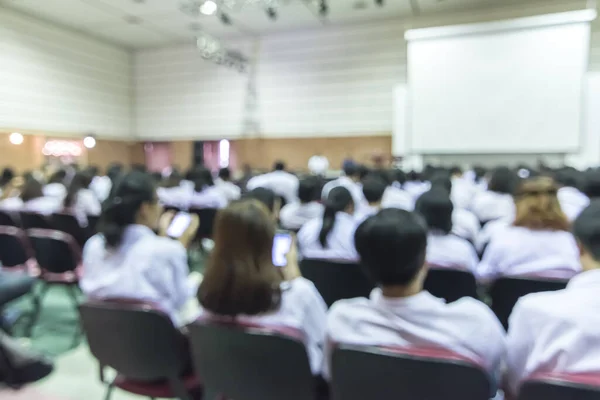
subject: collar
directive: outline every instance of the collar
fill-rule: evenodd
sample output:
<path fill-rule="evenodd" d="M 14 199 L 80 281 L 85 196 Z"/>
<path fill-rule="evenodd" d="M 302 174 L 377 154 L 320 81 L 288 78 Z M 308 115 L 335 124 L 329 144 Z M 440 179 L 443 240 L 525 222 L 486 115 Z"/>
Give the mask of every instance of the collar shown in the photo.
<path fill-rule="evenodd" d="M 600 289 L 600 269 L 595 269 L 593 270 L 587 271 L 580 273 L 571 279 L 566 287 L 570 289 L 574 288 L 577 289 L 585 288 L 589 288 Z"/>
<path fill-rule="evenodd" d="M 405 307 L 429 307 L 427 305 L 444 303 L 445 301 L 442 299 L 437 298 L 433 296 L 427 291 L 423 290 L 417 294 L 408 297 L 394 298 L 390 298 L 383 296 L 381 288 L 375 288 L 370 295 L 370 300 L 377 305 L 380 305 L 386 308 Z"/>

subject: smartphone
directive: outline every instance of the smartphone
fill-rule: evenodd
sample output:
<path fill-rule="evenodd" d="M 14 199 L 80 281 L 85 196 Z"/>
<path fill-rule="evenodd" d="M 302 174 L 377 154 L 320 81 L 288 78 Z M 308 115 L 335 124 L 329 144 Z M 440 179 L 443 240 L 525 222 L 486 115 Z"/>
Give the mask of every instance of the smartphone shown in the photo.
<path fill-rule="evenodd" d="M 278 267 L 285 267 L 287 264 L 286 254 L 290 251 L 292 243 L 292 233 L 284 231 L 280 231 L 275 234 L 273 246 L 272 255 L 273 264 Z"/>
<path fill-rule="evenodd" d="M 174 238 L 180 238 L 189 226 L 191 222 L 191 215 L 186 212 L 178 212 L 173 218 L 166 232 L 168 236 Z"/>

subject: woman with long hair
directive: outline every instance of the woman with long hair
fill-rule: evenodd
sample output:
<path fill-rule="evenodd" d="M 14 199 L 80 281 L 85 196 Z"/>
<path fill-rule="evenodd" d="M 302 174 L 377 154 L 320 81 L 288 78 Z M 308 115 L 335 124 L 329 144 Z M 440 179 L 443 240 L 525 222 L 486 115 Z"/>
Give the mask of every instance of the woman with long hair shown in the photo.
<path fill-rule="evenodd" d="M 23 179 L 23 183 L 20 187 L 19 195 L 17 196 L 10 197 L 0 202 L 0 208 L 7 210 L 19 210 L 42 214 L 43 215 L 49 215 L 60 210 L 61 206 L 60 200 L 53 197 L 44 196 L 42 183 L 30 175 L 26 175 Z"/>

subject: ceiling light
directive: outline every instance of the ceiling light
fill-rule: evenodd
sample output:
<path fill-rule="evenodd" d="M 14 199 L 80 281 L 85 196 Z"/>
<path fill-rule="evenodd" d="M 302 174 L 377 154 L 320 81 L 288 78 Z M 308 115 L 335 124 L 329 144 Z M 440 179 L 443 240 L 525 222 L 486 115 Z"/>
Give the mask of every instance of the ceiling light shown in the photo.
<path fill-rule="evenodd" d="M 206 0 L 200 7 L 200 12 L 205 15 L 212 15 L 216 12 L 218 7 L 215 1 L 211 0 Z"/>
<path fill-rule="evenodd" d="M 10 142 L 15 145 L 19 145 L 23 143 L 24 139 L 22 134 L 15 132 L 14 132 L 10 134 L 9 139 Z"/>
<path fill-rule="evenodd" d="M 276 20 L 277 18 L 277 14 L 276 10 L 272 7 L 270 7 L 266 9 L 267 15 L 271 20 Z"/>
<path fill-rule="evenodd" d="M 83 143 L 86 148 L 90 149 L 95 147 L 96 143 L 96 141 L 94 137 L 92 136 L 88 136 L 84 138 Z"/>

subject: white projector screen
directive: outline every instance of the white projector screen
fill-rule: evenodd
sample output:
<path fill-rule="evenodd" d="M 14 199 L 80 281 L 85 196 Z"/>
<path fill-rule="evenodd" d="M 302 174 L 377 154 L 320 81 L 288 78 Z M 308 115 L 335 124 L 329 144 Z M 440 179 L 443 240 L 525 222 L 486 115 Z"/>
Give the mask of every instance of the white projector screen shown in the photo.
<path fill-rule="evenodd" d="M 564 153 L 578 151 L 580 144 L 582 115 L 583 81 L 588 62 L 590 27 L 589 22 L 582 21 L 549 26 L 539 26 L 539 18 L 570 14 L 566 13 L 529 18 L 538 22 L 536 26 L 523 26 L 524 19 L 501 22 L 509 26 L 500 29 L 500 22 L 452 27 L 425 29 L 406 32 L 408 42 L 409 130 L 411 152 L 423 154 L 498 153 Z"/>

